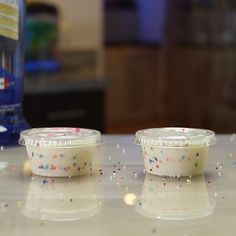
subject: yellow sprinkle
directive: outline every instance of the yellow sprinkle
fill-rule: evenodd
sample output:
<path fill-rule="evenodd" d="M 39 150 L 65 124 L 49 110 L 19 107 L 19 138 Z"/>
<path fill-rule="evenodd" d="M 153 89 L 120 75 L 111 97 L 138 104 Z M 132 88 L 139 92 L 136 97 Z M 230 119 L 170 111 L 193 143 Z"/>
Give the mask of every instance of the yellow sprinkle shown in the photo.
<path fill-rule="evenodd" d="M 124 202 L 128 205 L 134 205 L 135 201 L 137 198 L 137 196 L 136 195 L 132 193 L 129 193 L 125 195 L 124 198 Z"/>
<path fill-rule="evenodd" d="M 17 201 L 17 207 L 20 208 L 22 207 L 22 201 Z"/>
<path fill-rule="evenodd" d="M 26 160 L 24 164 L 23 171 L 25 176 L 31 176 L 32 174 L 32 166 L 30 161 L 28 160 Z"/>

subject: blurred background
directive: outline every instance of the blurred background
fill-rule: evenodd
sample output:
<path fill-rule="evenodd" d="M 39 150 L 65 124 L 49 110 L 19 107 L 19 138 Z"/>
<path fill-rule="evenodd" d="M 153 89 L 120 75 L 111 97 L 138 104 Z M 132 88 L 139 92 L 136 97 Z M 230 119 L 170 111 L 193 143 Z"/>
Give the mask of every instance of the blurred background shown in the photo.
<path fill-rule="evenodd" d="M 33 127 L 56 126 L 68 126 L 93 128 L 98 129 L 105 133 L 132 133 L 139 129 L 151 127 L 176 126 L 193 127 L 212 129 L 219 133 L 229 133 L 235 132 L 236 115 L 236 0 L 66 0 L 49 0 L 39 1 L 27 0 L 26 69 L 24 108 L 25 117 Z"/>

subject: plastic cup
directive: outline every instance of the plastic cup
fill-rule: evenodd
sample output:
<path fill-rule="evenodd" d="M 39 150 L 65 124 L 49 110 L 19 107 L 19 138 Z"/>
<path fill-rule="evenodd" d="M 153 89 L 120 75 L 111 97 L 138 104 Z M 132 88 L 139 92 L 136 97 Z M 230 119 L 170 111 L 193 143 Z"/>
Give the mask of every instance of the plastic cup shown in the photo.
<path fill-rule="evenodd" d="M 212 131 L 201 129 L 179 128 L 155 128 L 151 129 L 143 130 L 136 132 L 136 138 L 135 142 L 141 146 L 144 162 L 145 168 L 148 173 L 161 176 L 176 177 L 187 176 L 191 176 L 201 174 L 204 172 L 205 164 L 205 160 L 207 159 L 210 146 L 216 143 L 215 133 Z"/>
<path fill-rule="evenodd" d="M 100 132 L 95 130 L 75 128 L 40 128 L 38 129 L 32 129 L 21 132 L 19 143 L 26 146 L 27 154 L 32 166 L 32 173 L 35 175 L 53 177 L 61 177 L 76 176 L 90 173 L 92 170 L 92 164 L 94 157 L 100 156 L 100 146 L 102 141 Z"/>

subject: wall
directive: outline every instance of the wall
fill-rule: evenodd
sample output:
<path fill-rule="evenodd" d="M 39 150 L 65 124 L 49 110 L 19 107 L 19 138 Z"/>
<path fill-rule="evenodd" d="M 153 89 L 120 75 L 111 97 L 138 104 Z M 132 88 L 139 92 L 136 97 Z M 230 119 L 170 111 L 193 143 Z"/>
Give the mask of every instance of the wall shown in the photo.
<path fill-rule="evenodd" d="M 98 48 L 102 47 L 103 41 L 103 5 L 102 0 L 44 0 L 41 2 L 53 3 L 59 7 L 61 11 L 61 22 L 60 26 L 61 32 L 60 43 L 60 47 L 67 50 L 72 49 L 85 49 Z M 31 0 L 32 3 L 35 0 Z"/>
<path fill-rule="evenodd" d="M 88 50 L 93 52 L 96 59 L 96 64 L 95 73 L 98 78 L 104 77 L 104 68 L 103 45 L 103 0 L 41 0 L 41 2 L 51 3 L 56 5 L 60 11 L 60 26 L 59 49 L 60 51 L 76 53 L 81 51 Z M 39 0 L 28 0 L 28 2 L 36 2 Z"/>

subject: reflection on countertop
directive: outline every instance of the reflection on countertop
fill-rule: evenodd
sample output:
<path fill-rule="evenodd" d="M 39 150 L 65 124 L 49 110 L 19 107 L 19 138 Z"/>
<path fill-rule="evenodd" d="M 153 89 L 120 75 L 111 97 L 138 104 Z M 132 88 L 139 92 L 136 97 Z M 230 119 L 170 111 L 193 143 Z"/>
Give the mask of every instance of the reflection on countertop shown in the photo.
<path fill-rule="evenodd" d="M 210 194 L 205 177 L 204 175 L 195 176 L 190 179 L 186 178 L 177 179 L 175 178 L 164 179 L 158 176 L 147 174 L 144 181 L 142 194 L 136 204 L 136 212 L 144 216 L 158 219 L 169 220 L 180 220 L 195 219 L 205 217 L 213 214 L 215 208 L 216 202 L 214 196 Z"/>
<path fill-rule="evenodd" d="M 46 178 L 34 176 L 29 186 L 27 196 L 23 210 L 23 214 L 29 218 L 46 220 L 53 221 L 66 221 L 77 220 L 86 218 L 91 217 L 99 213 L 102 204 L 102 200 L 98 200 L 97 195 L 96 177 L 88 175 L 89 176 L 85 176 L 76 178 Z"/>

